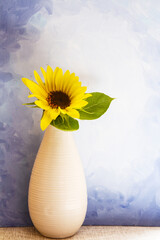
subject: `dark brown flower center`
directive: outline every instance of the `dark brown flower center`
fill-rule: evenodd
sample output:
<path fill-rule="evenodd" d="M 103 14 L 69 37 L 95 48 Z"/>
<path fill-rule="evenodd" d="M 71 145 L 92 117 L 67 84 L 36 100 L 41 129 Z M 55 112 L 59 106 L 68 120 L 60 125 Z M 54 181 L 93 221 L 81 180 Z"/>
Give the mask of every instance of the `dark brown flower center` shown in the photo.
<path fill-rule="evenodd" d="M 47 100 L 49 104 L 52 108 L 56 108 L 61 107 L 59 108 L 64 109 L 69 106 L 70 106 L 71 101 L 69 97 L 66 93 L 64 93 L 61 91 L 51 91 L 48 95 Z"/>

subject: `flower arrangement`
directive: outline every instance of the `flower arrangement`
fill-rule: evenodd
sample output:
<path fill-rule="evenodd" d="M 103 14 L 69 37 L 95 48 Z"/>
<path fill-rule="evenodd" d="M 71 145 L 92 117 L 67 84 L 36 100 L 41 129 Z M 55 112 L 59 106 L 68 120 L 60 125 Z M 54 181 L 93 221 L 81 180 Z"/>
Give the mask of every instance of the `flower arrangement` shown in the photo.
<path fill-rule="evenodd" d="M 98 118 L 106 112 L 109 107 L 111 102 L 114 98 L 109 97 L 103 93 L 98 92 L 86 93 L 87 87 L 81 86 L 81 82 L 79 81 L 79 77 L 75 76 L 75 73 L 70 73 L 68 69 L 64 74 L 61 68 L 57 68 L 53 71 L 51 67 L 47 65 L 47 72 L 42 67 L 41 69 L 44 79 L 44 83 L 38 73 L 34 70 L 34 74 L 37 84 L 33 81 L 26 78 L 22 78 L 23 83 L 27 86 L 32 93 L 28 96 L 29 98 L 34 97 L 38 99 L 33 102 L 23 104 L 31 107 L 35 107 L 43 109 L 43 114 L 40 123 L 41 129 L 44 131 L 50 124 L 55 127 L 62 130 L 69 131 L 79 130 L 79 124 L 77 119 L 86 120 L 92 120 Z"/>

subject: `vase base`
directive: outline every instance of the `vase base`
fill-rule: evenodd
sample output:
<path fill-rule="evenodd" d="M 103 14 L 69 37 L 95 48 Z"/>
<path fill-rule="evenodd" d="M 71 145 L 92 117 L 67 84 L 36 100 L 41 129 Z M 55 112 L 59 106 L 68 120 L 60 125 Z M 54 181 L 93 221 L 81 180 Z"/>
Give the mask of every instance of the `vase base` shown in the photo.
<path fill-rule="evenodd" d="M 79 230 L 73 233 L 67 234 L 49 234 L 41 232 L 36 229 L 42 236 L 52 239 L 66 239 L 73 236 L 78 233 Z"/>

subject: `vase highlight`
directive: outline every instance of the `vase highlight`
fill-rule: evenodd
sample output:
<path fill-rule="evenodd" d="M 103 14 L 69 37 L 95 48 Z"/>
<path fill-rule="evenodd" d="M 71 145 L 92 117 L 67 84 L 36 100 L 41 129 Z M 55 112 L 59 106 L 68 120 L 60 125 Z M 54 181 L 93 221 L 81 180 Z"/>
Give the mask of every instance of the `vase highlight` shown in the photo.
<path fill-rule="evenodd" d="M 87 206 L 87 192 L 85 178 L 83 168 L 73 138 L 72 133 L 59 130 L 50 125 L 47 129 L 42 140 L 35 162 L 33 168 L 30 180 L 28 200 L 30 216 L 35 227 L 44 236 L 52 238 L 65 238 L 74 235 L 79 229 L 83 223 L 86 214 Z"/>

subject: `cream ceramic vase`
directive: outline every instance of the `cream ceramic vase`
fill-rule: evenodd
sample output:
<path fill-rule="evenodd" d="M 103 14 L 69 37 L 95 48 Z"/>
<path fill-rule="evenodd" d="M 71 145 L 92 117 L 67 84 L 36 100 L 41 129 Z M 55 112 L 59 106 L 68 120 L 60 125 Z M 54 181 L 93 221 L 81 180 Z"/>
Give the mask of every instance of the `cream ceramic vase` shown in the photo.
<path fill-rule="evenodd" d="M 87 204 L 87 195 L 86 184 L 83 169 L 71 132 L 66 132 L 59 130 L 52 126 L 49 126 L 45 133 L 36 158 L 30 179 L 28 200 L 30 216 L 35 227 L 42 235 L 52 238 L 65 238 L 74 235 L 79 229 L 83 223 L 86 214 Z"/>

